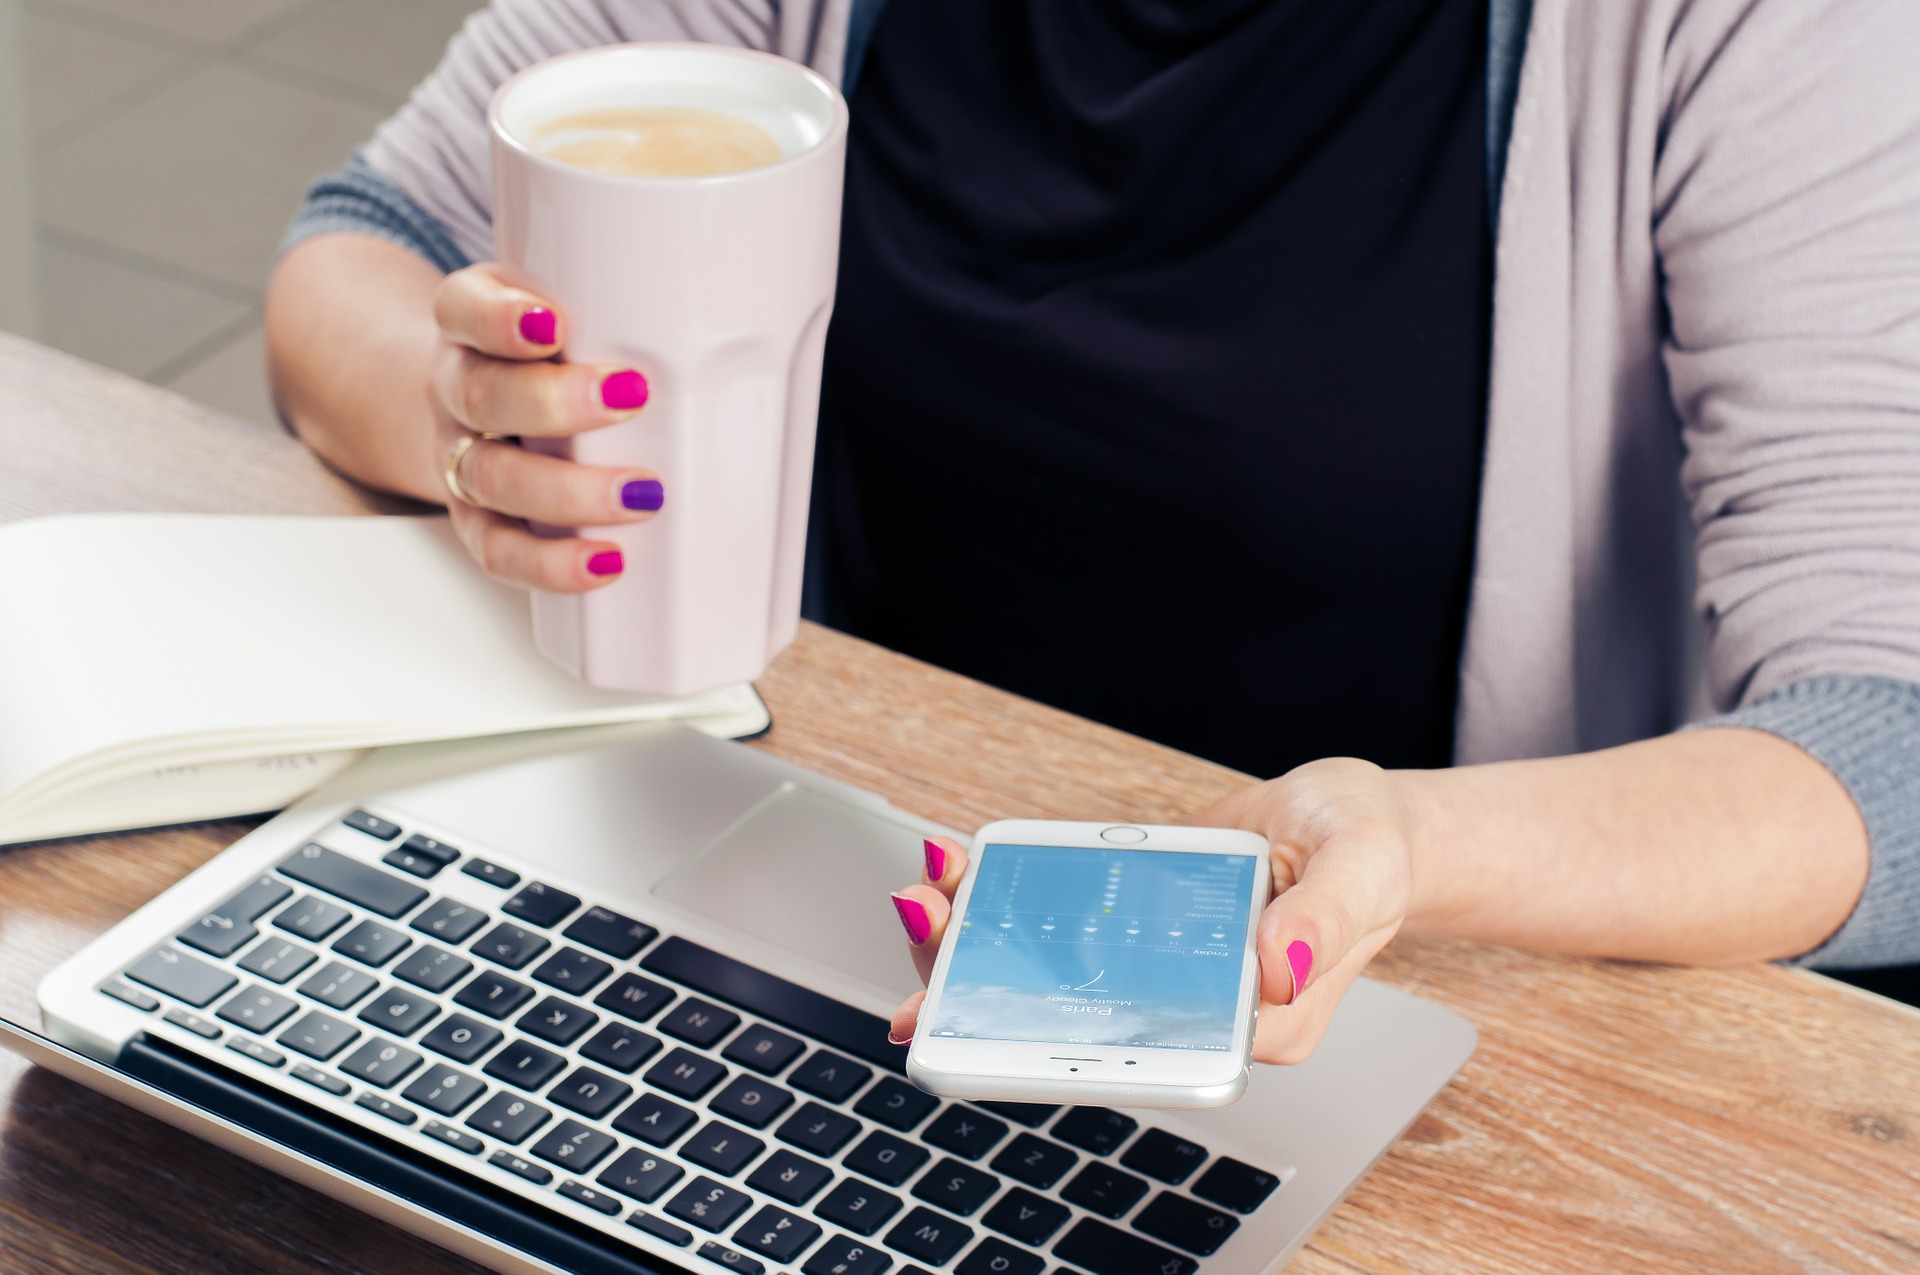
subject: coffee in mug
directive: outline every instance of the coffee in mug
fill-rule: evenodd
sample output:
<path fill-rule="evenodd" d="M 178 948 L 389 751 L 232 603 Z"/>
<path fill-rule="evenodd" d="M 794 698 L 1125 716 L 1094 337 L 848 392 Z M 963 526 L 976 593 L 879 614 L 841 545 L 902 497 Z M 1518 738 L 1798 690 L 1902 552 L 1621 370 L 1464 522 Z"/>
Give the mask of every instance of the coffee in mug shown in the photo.
<path fill-rule="evenodd" d="M 568 439 L 524 439 L 527 448 L 595 465 L 647 467 L 662 476 L 667 501 L 657 516 L 643 523 L 533 530 L 548 535 L 581 534 L 619 544 L 626 566 L 614 583 L 579 595 L 533 593 L 534 631 L 540 650 L 596 687 L 679 696 L 754 679 L 797 632 L 822 356 L 836 279 L 847 110 L 834 86 L 805 67 L 770 54 L 703 44 L 638 43 L 564 54 L 522 71 L 496 90 L 488 114 L 493 150 L 495 252 L 568 316 L 567 361 L 636 367 L 652 388 L 647 406 L 633 418 Z"/>

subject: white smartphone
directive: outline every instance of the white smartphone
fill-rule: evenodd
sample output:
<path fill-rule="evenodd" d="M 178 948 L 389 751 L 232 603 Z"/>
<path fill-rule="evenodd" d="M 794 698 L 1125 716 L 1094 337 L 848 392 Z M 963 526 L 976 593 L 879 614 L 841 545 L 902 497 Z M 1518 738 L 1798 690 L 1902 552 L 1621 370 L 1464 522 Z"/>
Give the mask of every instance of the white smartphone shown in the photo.
<path fill-rule="evenodd" d="M 976 834 L 906 1062 L 909 1078 L 929 1092 L 952 1098 L 1175 1108 L 1221 1107 L 1239 1098 L 1247 1082 L 1259 983 L 1256 926 L 1270 889 L 1269 842 L 1257 833 L 1213 828 L 1022 820 L 991 822 Z"/>

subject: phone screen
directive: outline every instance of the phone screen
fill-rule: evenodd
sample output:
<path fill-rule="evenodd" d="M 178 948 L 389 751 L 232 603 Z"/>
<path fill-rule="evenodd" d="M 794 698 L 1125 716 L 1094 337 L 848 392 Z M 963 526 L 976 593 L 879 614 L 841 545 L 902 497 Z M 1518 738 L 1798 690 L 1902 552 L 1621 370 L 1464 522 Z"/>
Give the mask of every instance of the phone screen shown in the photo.
<path fill-rule="evenodd" d="M 953 950 L 931 1035 L 941 1037 L 1227 1051 L 1232 1043 L 1240 1001 L 1240 981 L 1255 859 L 1242 855 L 988 844 L 978 854 L 977 877 Z"/>

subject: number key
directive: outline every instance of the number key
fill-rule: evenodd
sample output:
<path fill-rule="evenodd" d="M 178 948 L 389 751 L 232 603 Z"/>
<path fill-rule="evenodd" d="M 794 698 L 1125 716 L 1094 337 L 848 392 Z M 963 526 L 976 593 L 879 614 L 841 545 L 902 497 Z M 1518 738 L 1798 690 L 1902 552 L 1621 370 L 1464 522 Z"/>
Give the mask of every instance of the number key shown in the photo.
<path fill-rule="evenodd" d="M 782 1264 L 790 1262 L 815 1241 L 821 1234 L 821 1227 L 769 1204 L 763 1207 L 733 1235 L 733 1242 Z"/>
<path fill-rule="evenodd" d="M 666 1212 L 710 1232 L 721 1232 L 751 1204 L 751 1197 L 708 1178 L 695 1178 L 664 1206 Z"/>
<path fill-rule="evenodd" d="M 455 1115 L 478 1098 L 486 1089 L 484 1083 L 463 1073 L 446 1068 L 436 1067 L 427 1070 L 403 1092 L 402 1097 L 442 1115 Z"/>
<path fill-rule="evenodd" d="M 379 1037 L 374 1037 L 339 1064 L 340 1071 L 382 1089 L 390 1088 L 419 1066 L 423 1060 L 419 1054 Z"/>
<path fill-rule="evenodd" d="M 884 1275 L 892 1263 L 892 1259 L 874 1245 L 843 1236 L 835 1236 L 820 1247 L 802 1268 L 803 1275 Z"/>
<path fill-rule="evenodd" d="M 615 1149 L 616 1141 L 613 1137 L 574 1120 L 564 1120 L 531 1148 L 532 1155 L 583 1176 Z"/>
<path fill-rule="evenodd" d="M 467 1126 L 478 1132 L 488 1134 L 510 1145 L 518 1144 L 552 1117 L 547 1109 L 509 1092 L 498 1092 L 466 1121 Z"/>
<path fill-rule="evenodd" d="M 596 1179 L 599 1183 L 643 1203 L 651 1203 L 683 1175 L 684 1170 L 664 1158 L 638 1148 L 629 1148 Z"/>

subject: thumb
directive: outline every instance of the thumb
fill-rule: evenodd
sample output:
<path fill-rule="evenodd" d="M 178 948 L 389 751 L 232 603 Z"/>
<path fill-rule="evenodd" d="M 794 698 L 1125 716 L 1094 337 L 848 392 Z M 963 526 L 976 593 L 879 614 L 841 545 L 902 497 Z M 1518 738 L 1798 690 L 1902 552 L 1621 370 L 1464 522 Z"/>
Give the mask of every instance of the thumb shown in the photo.
<path fill-rule="evenodd" d="M 1353 857 L 1329 846 L 1310 859 L 1297 884 L 1277 896 L 1265 911 L 1258 930 L 1263 1001 L 1274 1004 L 1291 1004 L 1315 982 L 1318 975 L 1345 960 L 1363 931 L 1357 917 L 1374 915 L 1373 899 L 1378 893 L 1363 866 L 1352 861 Z"/>

